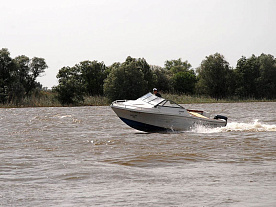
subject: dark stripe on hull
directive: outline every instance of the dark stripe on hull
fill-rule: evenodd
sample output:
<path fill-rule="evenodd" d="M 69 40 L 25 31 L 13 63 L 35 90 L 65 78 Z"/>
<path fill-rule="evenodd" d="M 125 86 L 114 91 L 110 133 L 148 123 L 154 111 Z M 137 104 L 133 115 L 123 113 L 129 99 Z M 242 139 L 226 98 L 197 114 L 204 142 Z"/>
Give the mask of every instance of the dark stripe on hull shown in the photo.
<path fill-rule="evenodd" d="M 143 123 L 127 119 L 119 117 L 121 120 L 129 126 L 133 128 L 141 131 L 150 132 L 156 132 L 167 131 L 168 129 L 161 127 L 159 127 Z"/>

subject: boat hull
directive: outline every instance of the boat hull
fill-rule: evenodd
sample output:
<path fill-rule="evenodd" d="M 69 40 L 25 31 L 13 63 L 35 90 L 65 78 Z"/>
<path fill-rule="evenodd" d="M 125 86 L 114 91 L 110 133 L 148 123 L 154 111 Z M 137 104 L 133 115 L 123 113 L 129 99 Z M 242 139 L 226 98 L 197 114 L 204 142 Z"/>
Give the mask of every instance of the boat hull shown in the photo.
<path fill-rule="evenodd" d="M 120 119 L 125 123 L 131 127 L 138 130 L 148 132 L 171 131 L 186 131 L 192 129 L 196 125 L 202 125 L 210 127 L 222 127 L 226 125 L 226 121 L 218 119 L 201 118 L 187 114 L 186 110 L 180 113 L 176 114 L 167 114 L 161 113 L 157 111 L 147 111 L 131 109 L 120 107 L 114 106 L 112 105 L 111 107 Z"/>
<path fill-rule="evenodd" d="M 124 123 L 131 127 L 140 131 L 151 132 L 158 132 L 167 131 L 167 129 L 165 128 L 152 125 L 136 121 L 120 117 L 119 117 Z"/>

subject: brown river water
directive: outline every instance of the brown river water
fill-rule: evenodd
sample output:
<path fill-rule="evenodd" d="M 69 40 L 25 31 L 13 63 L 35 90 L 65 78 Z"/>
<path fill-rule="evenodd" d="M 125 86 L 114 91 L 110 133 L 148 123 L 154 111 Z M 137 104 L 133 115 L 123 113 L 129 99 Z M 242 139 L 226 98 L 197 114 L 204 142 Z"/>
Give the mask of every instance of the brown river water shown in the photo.
<path fill-rule="evenodd" d="M 272 207 L 276 206 L 276 102 L 268 103 L 224 103 L 183 105 L 187 108 L 208 110 L 212 115 L 220 114 L 228 117 L 228 125 L 222 128 L 210 129 L 200 126 L 186 132 L 162 133 L 148 133 L 140 132 L 129 127 L 122 122 L 108 106 L 97 107 L 21 108 L 0 109 L 0 206 L 178 206 L 261 206 Z"/>

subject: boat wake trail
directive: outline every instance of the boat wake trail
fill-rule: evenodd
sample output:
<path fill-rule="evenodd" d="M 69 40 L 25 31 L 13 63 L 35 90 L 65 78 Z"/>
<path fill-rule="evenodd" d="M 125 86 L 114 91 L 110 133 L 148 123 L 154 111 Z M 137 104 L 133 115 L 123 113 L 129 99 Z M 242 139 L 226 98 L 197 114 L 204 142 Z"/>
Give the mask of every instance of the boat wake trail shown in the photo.
<path fill-rule="evenodd" d="M 276 131 L 276 125 L 265 124 L 258 121 L 259 120 L 254 120 L 254 121 L 250 123 L 245 123 L 233 122 L 228 123 L 226 127 L 213 128 L 209 128 L 205 126 L 199 125 L 195 126 L 191 131 L 191 132 L 200 133 L 210 133 L 229 132 L 267 132 L 272 131 L 270 132 Z"/>

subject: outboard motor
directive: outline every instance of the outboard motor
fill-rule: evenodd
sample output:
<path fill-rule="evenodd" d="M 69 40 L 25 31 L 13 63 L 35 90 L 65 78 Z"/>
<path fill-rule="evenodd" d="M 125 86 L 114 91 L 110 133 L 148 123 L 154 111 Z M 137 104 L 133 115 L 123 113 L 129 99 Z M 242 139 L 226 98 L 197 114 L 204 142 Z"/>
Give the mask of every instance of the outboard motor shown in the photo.
<path fill-rule="evenodd" d="M 225 127 L 227 123 L 227 119 L 229 119 L 225 116 L 219 115 L 217 115 L 213 118 L 216 119 L 224 119 L 226 122 Z"/>

